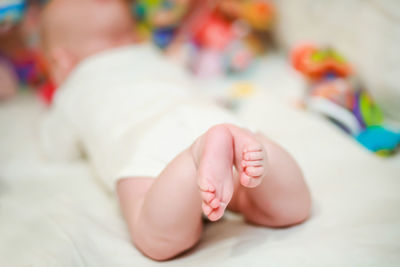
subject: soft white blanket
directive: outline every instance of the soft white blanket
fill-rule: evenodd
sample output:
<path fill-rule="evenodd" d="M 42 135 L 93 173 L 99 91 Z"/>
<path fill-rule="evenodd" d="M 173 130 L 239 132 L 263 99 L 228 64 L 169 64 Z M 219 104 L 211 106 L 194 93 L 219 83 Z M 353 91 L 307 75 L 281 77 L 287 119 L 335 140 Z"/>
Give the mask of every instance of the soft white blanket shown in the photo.
<path fill-rule="evenodd" d="M 202 242 L 190 252 L 170 262 L 156 263 L 144 257 L 131 244 L 115 198 L 106 193 L 93 176 L 88 166 L 83 162 L 66 163 L 45 161 L 41 158 L 37 134 L 38 123 L 44 110 L 31 95 L 26 94 L 0 106 L 0 266 L 95 266 L 149 266 L 163 264 L 169 266 L 195 266 L 199 265 L 220 266 L 400 266 L 400 157 L 382 159 L 370 154 L 334 126 L 319 117 L 291 109 L 275 92 L 279 92 L 281 87 L 291 87 L 287 75 L 280 75 L 272 70 L 264 72 L 262 88 L 256 95 L 246 101 L 240 112 L 241 117 L 278 141 L 296 157 L 304 171 L 313 194 L 314 204 L 312 217 L 305 224 L 285 229 L 267 229 L 244 224 L 240 216 L 229 214 L 220 222 L 208 224 Z M 265 88 L 278 88 L 274 92 Z"/>

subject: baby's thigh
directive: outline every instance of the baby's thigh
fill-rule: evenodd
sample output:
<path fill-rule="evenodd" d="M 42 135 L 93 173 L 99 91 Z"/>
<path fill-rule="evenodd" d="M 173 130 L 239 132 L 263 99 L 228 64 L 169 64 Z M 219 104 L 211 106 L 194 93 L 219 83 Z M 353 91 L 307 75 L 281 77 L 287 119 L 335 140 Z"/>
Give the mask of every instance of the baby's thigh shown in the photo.
<path fill-rule="evenodd" d="M 126 177 L 128 178 L 123 178 L 118 181 L 116 187 L 118 197 L 121 209 L 124 216 L 130 225 L 131 219 L 136 217 L 136 215 L 139 211 L 142 202 L 145 195 L 150 188 L 154 181 L 154 178 L 150 177 Z"/>

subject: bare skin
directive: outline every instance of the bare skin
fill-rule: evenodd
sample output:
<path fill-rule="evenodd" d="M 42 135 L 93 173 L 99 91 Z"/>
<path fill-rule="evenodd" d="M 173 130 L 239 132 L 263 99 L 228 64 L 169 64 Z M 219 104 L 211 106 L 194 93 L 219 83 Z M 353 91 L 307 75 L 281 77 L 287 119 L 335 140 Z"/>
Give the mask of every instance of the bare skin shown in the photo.
<path fill-rule="evenodd" d="M 54 82 L 61 85 L 66 78 L 79 62 L 88 57 L 95 54 L 106 50 L 123 46 L 135 44 L 135 37 L 133 29 L 134 25 L 127 1 L 119 0 L 51 0 L 42 13 L 41 25 L 42 45 L 49 64 L 52 78 Z"/>
<path fill-rule="evenodd" d="M 303 222 L 310 215 L 310 195 L 299 168 L 290 155 L 277 145 L 262 135 L 231 125 L 226 124 L 212 127 L 209 131 L 197 139 L 192 146 L 177 156 L 157 178 L 135 177 L 120 180 L 117 187 L 121 207 L 128 224 L 133 242 L 144 254 L 155 260 L 166 260 L 174 257 L 189 249 L 199 241 L 202 231 L 201 213 L 205 214 L 213 222 L 222 217 L 226 208 L 243 214 L 247 222 L 270 227 L 284 227 Z M 236 168 L 236 173 L 232 172 L 232 167 Z"/>
<path fill-rule="evenodd" d="M 202 232 L 202 213 L 212 221 L 220 220 L 226 208 L 242 214 L 248 222 L 264 226 L 277 227 L 289 226 L 304 221 L 310 214 L 310 195 L 299 167 L 289 154 L 276 144 L 261 134 L 254 134 L 247 130 L 231 125 L 225 124 L 212 127 L 204 134 L 194 141 L 193 145 L 176 156 L 157 177 L 133 177 L 120 180 L 117 185 L 117 191 L 122 211 L 127 223 L 134 244 L 147 256 L 156 260 L 166 260 L 174 257 L 193 247 L 200 239 Z M 42 30 L 46 52 L 54 81 L 62 83 L 79 62 L 91 55 L 105 50 L 135 43 L 132 33 L 133 24 L 126 1 L 118 0 L 52 0 L 43 13 Z"/>

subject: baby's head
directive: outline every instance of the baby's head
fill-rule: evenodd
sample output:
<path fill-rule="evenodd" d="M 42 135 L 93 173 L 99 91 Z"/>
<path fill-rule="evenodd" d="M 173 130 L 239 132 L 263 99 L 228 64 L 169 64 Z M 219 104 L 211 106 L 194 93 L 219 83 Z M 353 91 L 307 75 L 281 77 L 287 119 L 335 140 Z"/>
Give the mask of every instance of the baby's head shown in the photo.
<path fill-rule="evenodd" d="M 133 21 L 127 1 L 121 0 L 52 0 L 46 7 L 43 13 L 42 20 L 42 31 L 43 47 L 49 62 L 50 70 L 52 77 L 57 84 L 61 84 L 78 63 L 85 58 L 102 51 L 109 49 L 134 43 L 133 26 Z"/>

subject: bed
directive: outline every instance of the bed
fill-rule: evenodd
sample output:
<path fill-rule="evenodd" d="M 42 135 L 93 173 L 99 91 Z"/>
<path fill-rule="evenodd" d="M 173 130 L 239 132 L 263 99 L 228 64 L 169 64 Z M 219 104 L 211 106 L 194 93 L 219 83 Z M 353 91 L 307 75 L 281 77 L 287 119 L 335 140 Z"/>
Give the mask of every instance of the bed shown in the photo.
<path fill-rule="evenodd" d="M 24 92 L 12 101 L 0 104 L 0 266 L 75 266 L 174 266 L 400 266 L 400 157 L 381 158 L 369 153 L 331 123 L 315 115 L 295 109 L 288 103 L 303 84 L 283 60 L 278 57 L 268 59 L 250 81 L 257 89 L 253 95 L 242 100 L 237 113 L 243 120 L 259 129 L 278 141 L 295 156 L 303 169 L 313 197 L 313 209 L 311 218 L 305 223 L 294 227 L 279 229 L 262 228 L 244 223 L 242 217 L 229 213 L 219 222 L 207 224 L 204 235 L 199 245 L 187 253 L 169 262 L 160 263 L 149 260 L 132 246 L 115 198 L 106 191 L 94 176 L 90 168 L 84 161 L 66 162 L 54 162 L 46 160 L 41 156 L 37 130 L 45 109 L 32 93 Z M 226 80 L 212 83 L 219 88 L 236 81 Z"/>

